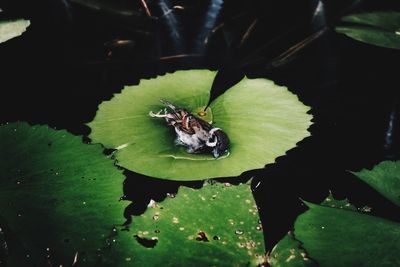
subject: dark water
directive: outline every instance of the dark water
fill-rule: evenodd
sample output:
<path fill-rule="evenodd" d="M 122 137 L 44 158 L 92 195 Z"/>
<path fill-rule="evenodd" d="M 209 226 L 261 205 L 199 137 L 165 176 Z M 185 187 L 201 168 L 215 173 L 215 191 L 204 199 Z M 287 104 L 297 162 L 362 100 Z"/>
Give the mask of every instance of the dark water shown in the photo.
<path fill-rule="evenodd" d="M 245 181 L 254 176 L 252 184 L 265 231 L 266 244 L 269 249 L 291 228 L 295 218 L 305 210 L 299 198 L 314 202 L 322 201 L 330 189 L 337 198 L 348 197 L 356 206 L 370 205 L 373 214 L 400 222 L 400 210 L 347 171 L 369 168 L 385 159 L 398 159 L 400 154 L 399 72 L 400 52 L 371 46 L 353 41 L 330 31 L 306 49 L 292 61 L 282 66 L 272 68 L 266 63 L 284 47 L 307 36 L 314 28 L 309 24 L 317 1 L 256 1 L 226 1 L 215 25 L 225 22 L 224 27 L 212 35 L 206 46 L 198 41 L 208 6 L 200 1 L 170 1 L 172 5 L 180 5 L 188 8 L 175 11 L 176 27 L 172 30 L 165 18 L 155 20 L 144 17 L 139 21 L 120 20 L 76 7 L 64 1 L 36 1 L 10 0 L 3 1 L 1 18 L 23 17 L 31 20 L 32 25 L 22 37 L 8 41 L 0 46 L 1 77 L 0 122 L 22 120 L 66 129 L 75 134 L 88 136 L 90 129 L 83 124 L 93 120 L 99 103 L 109 99 L 126 84 L 137 84 L 140 78 L 147 78 L 178 69 L 207 68 L 216 69 L 227 64 L 239 64 L 249 57 L 255 61 L 243 70 L 251 77 L 266 77 L 286 86 L 311 108 L 315 123 L 310 129 L 312 136 L 300 142 L 299 146 L 277 160 L 277 164 L 269 165 L 264 169 L 244 173 L 239 179 L 227 178 L 222 180 L 236 183 Z M 159 180 L 126 171 L 125 192 L 132 204 L 126 210 L 127 214 L 141 214 L 151 198 L 160 201 L 183 185 L 199 188 L 203 182 L 185 183 Z M 347 1 L 325 1 L 326 7 L 324 19 L 329 27 Z M 360 6 L 363 10 L 390 9 L 400 10 L 399 4 L 394 1 L 366 1 Z M 257 19 L 256 27 L 241 49 L 228 49 L 237 45 L 253 20 Z M 294 28 L 279 44 L 257 53 L 256 48 L 263 46 L 281 34 Z M 111 46 L 106 43 L 116 39 L 132 40 L 128 46 Z M 237 77 L 228 75 L 222 83 L 231 84 Z M 152 11 L 155 17 L 163 12 L 155 7 Z M 141 8 L 138 0 L 132 8 Z M 187 55 L 179 58 L 169 57 L 180 54 Z M 149 2 L 149 6 L 156 6 L 157 1 Z M 173 39 L 170 32 L 178 32 Z"/>

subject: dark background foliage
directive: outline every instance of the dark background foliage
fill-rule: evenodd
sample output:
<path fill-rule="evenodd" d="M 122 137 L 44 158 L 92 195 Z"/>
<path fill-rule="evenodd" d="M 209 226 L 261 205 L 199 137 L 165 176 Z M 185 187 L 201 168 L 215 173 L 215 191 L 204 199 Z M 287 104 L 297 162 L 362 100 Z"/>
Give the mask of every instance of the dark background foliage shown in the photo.
<path fill-rule="evenodd" d="M 90 130 L 85 124 L 93 119 L 98 105 L 128 84 L 137 84 L 141 78 L 147 78 L 178 69 L 202 68 L 225 69 L 233 65 L 235 69 L 220 79 L 225 86 L 234 82 L 244 73 L 251 77 L 265 77 L 286 86 L 311 108 L 315 123 L 310 129 L 312 136 L 299 143 L 299 146 L 264 169 L 244 173 L 239 179 L 227 178 L 222 180 L 232 182 L 245 181 L 254 176 L 252 185 L 265 231 L 266 244 L 269 249 L 290 229 L 296 216 L 305 209 L 299 198 L 319 203 L 331 191 L 338 198 L 348 197 L 357 206 L 369 205 L 375 215 L 400 221 L 400 210 L 347 171 L 370 167 L 385 159 L 398 159 L 400 145 L 398 75 L 399 51 L 376 47 L 358 42 L 332 31 L 339 17 L 347 12 L 379 10 L 400 10 L 399 1 L 323 1 L 323 9 L 316 13 L 319 2 L 310 0 L 294 1 L 241 1 L 225 0 L 215 23 L 208 25 L 210 1 L 162 1 L 171 9 L 169 15 L 159 5 L 160 1 L 146 1 L 153 16 L 148 17 L 140 1 L 119 1 L 135 11 L 134 16 L 121 16 L 104 12 L 98 12 L 64 0 L 2 0 L 0 19 L 25 18 L 31 20 L 31 27 L 21 36 L 0 45 L 1 72 L 0 123 L 21 120 L 64 128 L 75 134 L 88 135 Z M 124 185 L 127 199 L 133 200 L 126 213 L 137 214 L 143 212 L 149 199 L 161 200 L 169 193 L 174 193 L 181 184 L 200 188 L 201 182 L 182 183 L 159 180 L 125 171 L 127 178 Z M 276 61 L 276 58 L 292 46 L 323 27 L 327 29 L 322 36 L 303 48 L 290 60 Z"/>

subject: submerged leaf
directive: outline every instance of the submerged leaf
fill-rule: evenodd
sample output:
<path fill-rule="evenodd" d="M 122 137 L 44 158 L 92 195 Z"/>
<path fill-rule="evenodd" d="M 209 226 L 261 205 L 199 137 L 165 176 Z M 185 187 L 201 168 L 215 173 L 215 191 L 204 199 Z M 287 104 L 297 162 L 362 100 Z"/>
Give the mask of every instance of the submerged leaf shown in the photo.
<path fill-rule="evenodd" d="M 385 197 L 391 201 L 398 206 L 400 206 L 400 161 L 384 161 L 379 164 L 375 166 L 372 170 L 365 169 L 358 172 L 353 172 L 355 175 L 372 187 Z"/>
<path fill-rule="evenodd" d="M 6 21 L 0 21 L 0 43 L 4 42 L 8 40 L 21 35 L 26 29 L 30 24 L 30 20 L 18 19 L 20 20 Z"/>
<path fill-rule="evenodd" d="M 215 161 L 210 154 L 191 154 L 174 145 L 175 131 L 162 119 L 150 118 L 149 111 L 158 111 L 163 108 L 158 99 L 165 99 L 196 114 L 199 109 L 205 107 L 209 100 L 211 84 L 215 76 L 215 72 L 203 70 L 177 71 L 177 72 L 149 80 L 142 80 L 138 86 L 129 86 L 110 100 L 101 104 L 95 118 L 89 125 L 92 130 L 91 137 L 93 141 L 118 150 L 115 155 L 120 166 L 139 173 L 163 179 L 180 180 L 195 180 L 239 175 L 245 171 L 264 167 L 267 164 L 274 162 L 276 158 L 295 146 L 298 142 L 310 134 L 307 130 L 311 123 L 312 116 L 308 114 L 309 108 L 301 103 L 298 98 L 284 87 L 278 86 L 266 79 L 244 79 L 211 103 L 213 126 L 224 129 L 231 141 L 229 154 Z"/>
<path fill-rule="evenodd" d="M 116 169 L 112 160 L 105 157 L 101 145 L 83 145 L 81 137 L 74 136 L 65 131 L 59 131 L 43 126 L 30 126 L 24 122 L 0 126 L 1 159 L 0 164 L 0 227 L 3 231 L 8 248 L 7 254 L 0 252 L 0 261 L 5 261 L 7 266 L 41 266 L 48 259 L 56 266 L 69 266 L 77 251 L 79 266 L 92 266 L 97 262 L 101 262 L 107 267 L 124 257 L 123 249 L 109 254 L 111 241 L 116 234 L 113 227 L 123 223 L 124 204 L 117 201 L 122 192 L 123 175 Z"/>
<path fill-rule="evenodd" d="M 258 209 L 253 198 L 249 184 L 243 184 L 236 186 L 218 183 L 210 184 L 206 183 L 201 189 L 197 190 L 185 187 L 181 187 L 175 198 L 168 198 L 160 203 L 153 203 L 143 215 L 133 218 L 133 224 L 123 239 L 116 242 L 125 242 L 130 254 L 129 256 L 132 266 L 258 266 L 265 262 L 265 251 L 263 233 L 258 214 Z"/>
<path fill-rule="evenodd" d="M 336 27 L 336 31 L 356 40 L 378 46 L 389 48 L 400 49 L 400 12 L 373 12 L 371 13 L 363 13 L 346 16 L 342 18 L 342 22 L 348 23 L 348 25 L 340 26 Z"/>

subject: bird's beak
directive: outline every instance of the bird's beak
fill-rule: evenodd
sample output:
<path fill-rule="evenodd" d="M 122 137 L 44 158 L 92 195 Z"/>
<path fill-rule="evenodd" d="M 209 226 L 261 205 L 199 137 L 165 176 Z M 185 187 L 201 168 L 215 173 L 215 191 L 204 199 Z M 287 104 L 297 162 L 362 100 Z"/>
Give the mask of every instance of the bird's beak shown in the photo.
<path fill-rule="evenodd" d="M 216 148 L 215 147 L 212 151 L 213 156 L 216 160 L 217 159 L 221 156 L 220 151 Z"/>

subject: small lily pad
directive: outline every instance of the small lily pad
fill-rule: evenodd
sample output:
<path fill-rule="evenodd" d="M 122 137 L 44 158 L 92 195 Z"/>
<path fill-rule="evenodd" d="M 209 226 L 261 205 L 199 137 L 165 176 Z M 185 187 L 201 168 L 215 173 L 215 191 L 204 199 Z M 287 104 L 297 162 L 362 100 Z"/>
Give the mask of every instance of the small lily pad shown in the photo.
<path fill-rule="evenodd" d="M 141 80 L 139 85 L 125 87 L 121 93 L 115 95 L 112 99 L 101 104 L 93 121 L 88 124 L 92 130 L 90 137 L 93 141 L 118 150 L 115 154 L 119 165 L 127 169 L 149 176 L 173 180 L 192 180 L 236 176 L 248 170 L 263 168 L 266 164 L 273 163 L 277 157 L 284 155 L 286 151 L 296 146 L 298 142 L 310 134 L 307 130 L 311 123 L 312 116 L 308 114 L 309 108 L 301 103 L 295 95 L 288 91 L 286 87 L 279 86 L 266 79 L 251 79 L 245 78 L 210 104 L 213 126 L 221 128 L 226 132 L 231 141 L 229 154 L 216 160 L 207 154 L 190 154 L 181 148 L 177 148 L 174 142 L 176 132 L 162 119 L 151 118 L 148 114 L 150 110 L 156 112 L 163 108 L 159 100 L 164 99 L 179 107 L 185 108 L 196 115 L 207 105 L 210 95 L 211 85 L 216 72 L 205 70 L 191 70 L 189 71 L 180 71 L 148 80 Z"/>
<path fill-rule="evenodd" d="M 346 24 L 342 26 L 337 26 L 335 30 L 340 33 L 342 33 L 353 39 L 370 44 L 383 47 L 396 49 L 400 49 L 400 12 L 372 12 L 368 13 L 362 13 L 346 16 L 341 19 Z"/>
<path fill-rule="evenodd" d="M 263 232 L 259 219 L 258 210 L 249 185 L 243 184 L 235 186 L 228 184 L 216 183 L 212 184 L 207 183 L 199 190 L 186 187 L 181 187 L 175 198 L 168 198 L 160 203 L 153 202 L 144 214 L 133 218 L 132 226 L 122 240 L 116 242 L 130 242 L 129 256 L 132 266 L 259 266 L 265 262 L 265 250 Z"/>
<path fill-rule="evenodd" d="M 27 28 L 30 24 L 30 20 L 18 19 L 20 20 L 0 21 L 0 43 L 4 42 L 15 37 L 19 36 L 24 32 L 25 32 Z"/>

